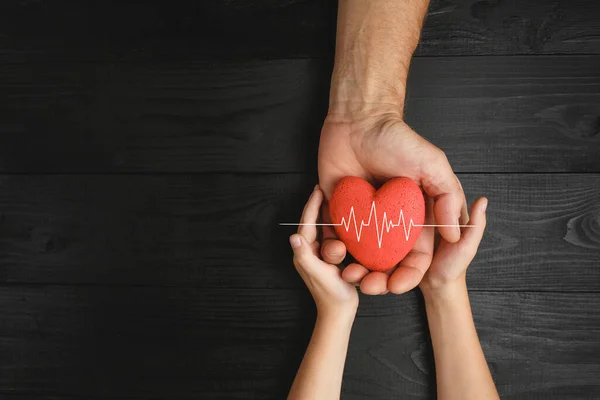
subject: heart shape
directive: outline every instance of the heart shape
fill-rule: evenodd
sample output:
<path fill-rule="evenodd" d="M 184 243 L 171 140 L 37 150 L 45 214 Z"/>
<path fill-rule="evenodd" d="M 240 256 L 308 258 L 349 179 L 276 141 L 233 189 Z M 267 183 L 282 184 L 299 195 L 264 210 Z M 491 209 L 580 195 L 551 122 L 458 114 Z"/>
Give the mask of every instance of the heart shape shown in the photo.
<path fill-rule="evenodd" d="M 346 176 L 337 183 L 329 203 L 331 219 L 337 234 L 353 257 L 364 266 L 373 271 L 385 271 L 397 265 L 410 251 L 420 235 L 425 216 L 425 201 L 420 188 L 413 180 L 404 177 L 394 178 L 388 181 L 377 190 L 368 182 L 358 177 Z"/>

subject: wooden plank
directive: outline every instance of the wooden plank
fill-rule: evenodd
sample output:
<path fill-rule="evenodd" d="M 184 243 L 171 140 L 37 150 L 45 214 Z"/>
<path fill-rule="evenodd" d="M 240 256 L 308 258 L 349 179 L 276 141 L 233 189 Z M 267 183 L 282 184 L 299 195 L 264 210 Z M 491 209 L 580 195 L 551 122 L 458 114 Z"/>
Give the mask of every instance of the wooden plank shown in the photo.
<path fill-rule="evenodd" d="M 9 0 L 0 4 L 0 24 L 4 38 L 0 46 L 0 62 L 43 61 L 67 60 L 71 61 L 190 60 L 211 60 L 217 58 L 277 58 L 323 56 L 332 53 L 334 46 L 337 2 L 317 0 L 236 0 L 224 2 L 217 0 L 196 1 L 188 0 L 173 2 L 160 1 L 130 2 L 111 0 L 93 4 L 85 4 L 71 0 L 55 0 L 43 3 Z M 23 26 L 32 27 L 23 31 Z"/>
<path fill-rule="evenodd" d="M 0 354 L 3 360 L 0 388 L 3 392 L 79 396 L 188 399 L 195 398 L 283 398 L 301 358 L 313 324 L 314 312 L 309 295 L 305 290 L 230 290 L 186 288 L 3 286 L 0 290 Z M 484 350 L 503 399 L 548 399 L 597 398 L 600 394 L 598 353 L 600 349 L 600 298 L 596 294 L 525 293 L 476 292 L 471 295 L 476 324 Z M 401 296 L 363 297 L 352 335 L 344 380 L 344 398 L 428 398 L 433 391 L 434 377 L 423 306 L 417 292 Z"/>
<path fill-rule="evenodd" d="M 189 286 L 204 287 L 303 288 L 302 283 L 291 264 L 291 254 L 287 238 L 294 229 L 278 226 L 279 222 L 297 221 L 308 193 L 316 181 L 316 177 L 307 175 L 146 175 L 26 176 L 3 176 L 0 182 L 0 281 L 7 283 L 44 283 Z M 478 255 L 469 271 L 469 283 L 472 289 L 563 291 L 600 291 L 600 230 L 598 224 L 600 213 L 600 174 L 575 174 L 475 175 L 467 174 L 459 175 L 470 201 L 481 194 L 489 197 L 489 225 Z"/>
<path fill-rule="evenodd" d="M 600 108 L 597 97 L 600 93 L 600 58 L 576 57 L 513 57 L 503 58 L 491 57 L 483 59 L 430 59 L 414 63 L 408 88 L 406 120 L 414 129 L 446 152 L 456 172 L 600 172 Z"/>
<path fill-rule="evenodd" d="M 19 392 L 19 394 L 16 394 L 8 392 L 4 392 L 0 391 L 3 400 L 21 400 L 25 399 L 34 398 L 37 400 L 68 400 L 83 399 L 79 396 L 67 395 L 46 395 L 41 393 L 31 392 Z M 113 400 L 136 400 L 140 397 L 124 396 L 118 396 L 105 397 L 107 396 L 100 397 L 92 395 L 88 395 L 84 398 L 87 400 L 104 400 L 108 399 Z"/>
<path fill-rule="evenodd" d="M 314 172 L 320 129 L 327 107 L 330 63 L 313 60 L 282 60 L 245 63 L 139 64 L 37 64 L 0 66 L 0 171 L 11 173 L 90 172 Z M 524 57 L 427 58 L 415 60 L 409 81 L 406 119 L 417 131 L 444 150 L 457 172 L 600 172 L 600 56 L 548 57 Z"/>
<path fill-rule="evenodd" d="M 0 376 L 0 388 L 7 390 L 84 396 L 90 393 L 100 397 L 133 396 L 137 398 L 215 398 L 221 392 L 220 398 L 247 398 L 248 393 L 284 393 L 300 360 L 306 336 L 310 334 L 311 304 L 305 291 L 218 291 L 207 289 L 108 287 L 1 287 L 0 298 L 7 300 L 0 308 L 0 350 L 3 372 Z"/>
<path fill-rule="evenodd" d="M 305 60 L 292 61 L 271 61 L 243 64 L 234 63 L 166 64 L 125 66 L 116 64 L 0 66 L 0 106 L 3 110 L 0 125 L 1 170 L 13 172 L 110 172 L 139 171 L 147 172 L 290 171 L 315 164 L 320 130 L 327 108 L 328 77 L 326 64 Z"/>
<path fill-rule="evenodd" d="M 600 394 L 600 385 L 597 379 L 600 370 L 596 356 L 600 348 L 600 315 L 594 305 L 600 301 L 596 294 L 523 293 L 472 292 L 470 296 L 478 334 L 502 399 L 544 399 L 597 398 Z M 364 296 L 361 300 L 359 317 L 353 331 L 345 377 L 345 398 L 356 399 L 367 398 L 433 398 L 435 374 L 422 302 L 395 296 L 376 298 Z"/>
<path fill-rule="evenodd" d="M 433 0 L 426 19 L 417 55 L 496 55 L 519 54 L 600 54 L 600 25 L 595 17 L 600 11 L 598 2 L 591 0 L 554 0 L 550 1 L 538 0 L 523 2 L 511 1 L 476 0 Z"/>
<path fill-rule="evenodd" d="M 216 0 L 166 2 L 162 1 L 130 2 L 110 0 L 92 4 L 69 0 L 35 1 L 5 0 L 0 5 L 0 62 L 45 61 L 72 61 L 191 60 L 224 58 L 267 58 L 332 57 L 334 47 L 337 6 L 336 0 L 236 0 L 224 2 Z M 481 0 L 432 0 L 417 55 L 429 56 L 452 55 L 571 54 L 600 54 L 599 25 L 597 18 L 600 8 L 596 0 L 530 0 L 526 4 Z"/>

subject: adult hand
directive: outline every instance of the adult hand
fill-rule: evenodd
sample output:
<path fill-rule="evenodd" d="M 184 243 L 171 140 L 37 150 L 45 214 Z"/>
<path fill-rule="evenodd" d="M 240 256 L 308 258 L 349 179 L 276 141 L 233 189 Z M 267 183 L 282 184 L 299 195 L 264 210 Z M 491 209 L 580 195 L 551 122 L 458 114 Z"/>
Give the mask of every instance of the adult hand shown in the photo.
<path fill-rule="evenodd" d="M 318 161 L 320 186 L 329 200 L 337 181 L 345 176 L 358 176 L 374 184 L 382 183 L 391 178 L 402 176 L 410 178 L 420 184 L 428 196 L 434 200 L 433 212 L 437 225 L 458 225 L 467 218 L 466 202 L 462 188 L 445 155 L 442 151 L 412 130 L 403 120 L 400 113 L 392 106 L 370 107 L 366 109 L 352 105 L 342 109 L 353 109 L 361 112 L 331 112 L 337 108 L 332 106 L 322 129 Z M 342 276 L 347 282 L 359 284 L 362 292 L 368 294 L 402 293 L 417 287 L 432 261 L 434 228 L 425 227 L 412 250 L 400 263 L 398 267 L 386 272 L 371 272 L 362 265 L 350 264 L 344 270 Z M 321 250 L 323 259 L 331 264 L 339 264 L 344 258 L 346 251 L 344 244 L 335 238 L 334 229 L 325 229 L 323 243 Z M 460 238 L 460 227 L 440 227 L 439 232 L 448 243 L 456 243 Z M 328 212 L 324 212 L 324 219 L 329 217 Z"/>

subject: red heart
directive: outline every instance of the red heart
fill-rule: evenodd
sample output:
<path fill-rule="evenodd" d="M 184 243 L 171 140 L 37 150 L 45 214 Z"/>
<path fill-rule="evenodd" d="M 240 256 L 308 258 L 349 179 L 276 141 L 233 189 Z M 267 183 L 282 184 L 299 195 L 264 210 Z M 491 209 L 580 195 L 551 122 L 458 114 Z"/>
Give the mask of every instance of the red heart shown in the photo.
<path fill-rule="evenodd" d="M 385 271 L 395 266 L 409 253 L 421 232 L 425 214 L 425 201 L 420 188 L 412 179 L 402 177 L 389 180 L 376 191 L 374 187 L 366 181 L 357 177 L 344 177 L 336 185 L 329 204 L 332 221 L 336 232 L 354 258 L 364 266 L 373 271 Z"/>

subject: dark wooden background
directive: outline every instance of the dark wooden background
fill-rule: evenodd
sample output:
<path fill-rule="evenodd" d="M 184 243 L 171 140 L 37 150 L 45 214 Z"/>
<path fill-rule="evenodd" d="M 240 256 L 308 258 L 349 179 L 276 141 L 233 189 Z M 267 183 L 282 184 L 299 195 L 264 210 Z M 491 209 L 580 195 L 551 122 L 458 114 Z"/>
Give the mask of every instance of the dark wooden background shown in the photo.
<path fill-rule="evenodd" d="M 293 268 L 286 238 L 292 231 L 277 226 L 278 221 L 295 221 L 316 179 L 316 156 L 320 126 L 326 110 L 335 34 L 336 2 L 329 0 L 126 1 L 4 0 L 0 3 L 0 399 L 284 399 L 310 335 L 315 314 L 311 298 Z M 433 0 L 410 76 L 406 118 L 417 131 L 445 150 L 470 199 L 483 194 L 490 199 L 488 228 L 481 249 L 468 274 L 473 309 L 482 344 L 503 399 L 600 399 L 600 3 L 595 0 Z M 422 299 L 418 290 L 402 296 L 363 297 L 351 340 L 342 394 L 345 399 L 423 399 L 435 397 L 434 373 Z"/>

